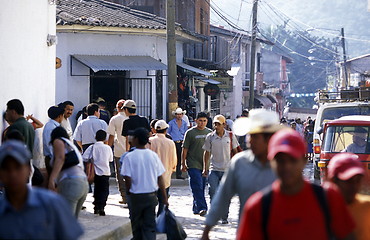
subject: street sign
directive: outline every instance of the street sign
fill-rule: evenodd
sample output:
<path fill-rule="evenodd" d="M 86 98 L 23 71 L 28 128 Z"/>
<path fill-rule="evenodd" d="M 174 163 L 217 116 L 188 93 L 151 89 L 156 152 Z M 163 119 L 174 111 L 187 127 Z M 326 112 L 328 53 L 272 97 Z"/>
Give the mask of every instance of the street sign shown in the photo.
<path fill-rule="evenodd" d="M 204 93 L 207 95 L 212 96 L 216 96 L 220 91 L 219 87 L 217 85 L 211 84 L 207 84 L 204 88 Z"/>

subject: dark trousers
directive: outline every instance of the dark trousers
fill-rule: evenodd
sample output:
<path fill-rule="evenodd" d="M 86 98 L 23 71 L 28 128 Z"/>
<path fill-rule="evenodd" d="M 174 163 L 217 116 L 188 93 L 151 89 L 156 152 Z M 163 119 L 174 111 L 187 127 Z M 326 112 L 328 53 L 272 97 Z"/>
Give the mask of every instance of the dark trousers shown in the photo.
<path fill-rule="evenodd" d="M 51 159 L 50 156 L 45 156 L 45 165 L 48 175 L 48 180 L 50 176 L 50 175 L 52 171 L 52 168 L 50 164 Z"/>
<path fill-rule="evenodd" d="M 175 142 L 177 157 L 176 175 L 177 178 L 182 176 L 181 166 L 181 162 L 182 146 L 182 142 L 178 142 L 178 143 Z"/>
<path fill-rule="evenodd" d="M 156 221 L 155 208 L 158 203 L 157 196 L 155 192 L 152 193 L 138 194 L 132 194 L 132 193 L 128 195 L 128 203 L 130 215 L 131 224 L 133 236 L 132 240 L 156 240 Z"/>
<path fill-rule="evenodd" d="M 191 189 L 193 194 L 193 213 L 196 214 L 203 210 L 207 211 L 207 206 L 205 196 L 205 194 L 206 178 L 202 176 L 202 170 L 194 168 L 189 168 L 188 170 L 190 186 Z"/>
<path fill-rule="evenodd" d="M 158 203 L 158 207 L 157 216 L 161 215 L 160 214 L 163 210 L 164 209 L 163 196 L 159 188 L 157 193 Z M 168 197 L 169 192 L 169 187 L 165 189 L 167 195 Z"/>
<path fill-rule="evenodd" d="M 94 210 L 104 210 L 109 193 L 109 177 L 111 176 L 101 176 L 95 175 L 94 182 L 94 203 L 93 201 L 94 206 Z"/>

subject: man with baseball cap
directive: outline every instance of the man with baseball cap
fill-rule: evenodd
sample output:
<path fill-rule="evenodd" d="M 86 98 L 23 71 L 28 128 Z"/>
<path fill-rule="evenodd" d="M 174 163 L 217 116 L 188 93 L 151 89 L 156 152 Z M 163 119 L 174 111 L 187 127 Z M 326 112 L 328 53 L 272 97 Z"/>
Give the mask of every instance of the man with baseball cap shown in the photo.
<path fill-rule="evenodd" d="M 276 178 L 274 173 L 267 158 L 267 148 L 270 137 L 278 130 L 280 129 L 278 113 L 262 109 L 254 109 L 249 112 L 249 117 L 238 118 L 234 124 L 234 133 L 239 136 L 249 134 L 250 148 L 251 149 L 238 154 L 232 158 L 229 168 L 224 175 L 220 185 L 211 203 L 211 207 L 206 219 L 205 226 L 202 239 L 209 239 L 209 233 L 211 229 L 228 211 L 231 199 L 234 195 L 238 195 L 240 204 L 239 217 L 245 203 L 252 194 L 271 184 Z"/>
<path fill-rule="evenodd" d="M 120 168 L 121 170 L 120 158 L 126 151 L 126 139 L 122 135 L 123 122 L 129 118 L 125 114 L 122 108 L 125 101 L 124 99 L 121 99 L 117 102 L 116 107 L 119 113 L 111 118 L 109 123 L 107 133 L 109 134 L 108 145 L 110 146 L 114 146 L 114 161 L 116 170 L 115 172 L 119 190 L 122 198 L 119 202 L 123 204 L 127 203 L 125 186 L 123 177 L 119 172 Z"/>
<path fill-rule="evenodd" d="M 330 181 L 337 185 L 343 196 L 346 202 L 350 212 L 356 223 L 355 235 L 357 240 L 365 240 L 370 239 L 370 197 L 367 195 L 357 194 L 360 190 L 366 174 L 362 163 L 357 155 L 349 153 L 341 153 L 334 156 L 330 161 L 328 167 L 328 177 Z"/>
<path fill-rule="evenodd" d="M 325 189 L 320 186 L 312 184 L 304 180 L 302 173 L 307 161 L 305 158 L 307 147 L 305 141 L 298 132 L 290 129 L 282 129 L 273 135 L 268 146 L 268 158 L 271 162 L 272 167 L 279 178 L 269 187 L 252 195 L 245 205 L 240 225 L 238 230 L 237 239 L 249 240 L 276 239 L 294 240 L 331 239 L 353 239 L 354 223 L 346 206 L 343 198 L 338 190 L 331 184 L 326 186 Z"/>
<path fill-rule="evenodd" d="M 164 120 L 158 120 L 155 124 L 156 135 L 149 138 L 148 148 L 157 153 L 159 157 L 163 164 L 165 171 L 162 176 L 164 181 L 165 189 L 168 196 L 171 181 L 171 176 L 175 169 L 177 164 L 177 160 L 175 143 L 171 140 L 166 137 L 166 133 L 169 126 Z M 159 205 L 157 215 L 158 215 L 163 211 L 164 207 L 164 203 L 162 195 L 159 191 L 158 194 L 158 199 Z"/>
<path fill-rule="evenodd" d="M 137 115 L 136 112 L 137 107 L 135 102 L 132 100 L 126 100 L 123 105 L 122 108 L 125 114 L 125 115 L 129 118 L 124 121 L 123 120 L 122 136 L 124 136 L 126 140 L 126 150 L 130 150 L 130 145 L 128 139 L 128 131 L 133 130 L 134 130 L 141 127 L 147 129 L 150 133 L 150 130 L 149 121 L 144 117 Z"/>
<path fill-rule="evenodd" d="M 4 185 L 5 191 L 4 197 L 0 198 L 0 239 L 77 239 L 83 234 L 83 230 L 70 210 L 69 206 L 63 198 L 52 192 L 41 188 L 31 188 L 27 186 L 28 179 L 31 172 L 30 161 L 32 155 L 22 142 L 15 140 L 9 140 L 0 147 L 0 182 Z"/>
<path fill-rule="evenodd" d="M 207 135 L 203 147 L 204 151 L 203 162 L 204 165 L 203 170 L 203 176 L 208 176 L 209 189 L 209 193 L 211 202 L 215 194 L 220 183 L 222 177 L 224 173 L 229 166 L 231 155 L 231 153 L 236 154 L 239 144 L 234 134 L 231 132 L 225 130 L 226 122 L 226 118 L 222 115 L 216 115 L 213 120 L 213 126 L 215 130 Z M 222 224 L 227 224 L 228 212 L 222 216 Z M 209 170 L 211 171 L 209 175 Z"/>
<path fill-rule="evenodd" d="M 43 152 L 45 159 L 45 163 L 46 169 L 49 175 L 51 174 L 51 169 L 50 162 L 52 158 L 53 153 L 52 149 L 52 145 L 50 143 L 51 137 L 51 133 L 56 127 L 60 126 L 61 123 L 64 117 L 64 110 L 63 106 L 51 106 L 48 110 L 48 115 L 50 119 L 45 125 L 43 131 Z"/>

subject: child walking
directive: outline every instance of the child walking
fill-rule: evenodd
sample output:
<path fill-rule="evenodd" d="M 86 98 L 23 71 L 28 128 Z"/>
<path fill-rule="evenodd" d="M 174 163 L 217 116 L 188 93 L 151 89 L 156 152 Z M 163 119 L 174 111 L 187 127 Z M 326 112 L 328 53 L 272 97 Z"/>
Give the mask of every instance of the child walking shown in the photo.
<path fill-rule="evenodd" d="M 88 161 L 92 159 L 94 166 L 95 170 L 94 187 L 94 203 L 94 214 L 98 214 L 101 216 L 105 216 L 105 212 L 104 210 L 109 193 L 109 178 L 111 174 L 110 169 L 109 162 L 113 162 L 113 153 L 111 147 L 105 144 L 107 133 L 103 130 L 97 130 L 95 138 L 97 142 L 87 148 L 83 155 L 84 161 Z"/>

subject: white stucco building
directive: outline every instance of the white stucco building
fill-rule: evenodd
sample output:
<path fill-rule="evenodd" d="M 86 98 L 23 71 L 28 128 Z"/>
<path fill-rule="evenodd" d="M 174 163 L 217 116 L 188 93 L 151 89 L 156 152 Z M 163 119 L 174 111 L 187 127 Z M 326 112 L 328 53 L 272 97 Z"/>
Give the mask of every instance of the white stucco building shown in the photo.
<path fill-rule="evenodd" d="M 47 109 L 55 103 L 55 46 L 51 40 L 48 47 L 47 41 L 48 37 L 55 35 L 56 30 L 55 21 L 55 9 L 54 1 L 49 0 L 35 1 L 11 0 L 13 1 L 2 1 L 1 5 L 0 24 L 0 29 L 2 37 L 0 39 L 0 80 L 1 84 L 0 93 L 0 105 L 1 113 L 5 111 L 7 102 L 12 99 L 17 98 L 23 102 L 25 109 L 25 114 L 32 114 L 44 123 L 48 120 L 47 113 Z M 39 163 L 41 148 L 40 143 L 41 130 L 37 130 L 34 157 L 37 166 Z M 4 126 L 4 122 L 1 114 L 0 129 L 3 130 Z"/>
<path fill-rule="evenodd" d="M 61 61 L 61 67 L 56 70 L 56 102 L 71 100 L 75 105 L 76 112 L 94 100 L 100 97 L 106 100 L 109 110 L 113 109 L 117 100 L 122 98 L 136 100 L 138 107 L 138 114 L 151 118 L 166 118 L 167 98 L 167 66 L 166 20 L 149 13 L 135 10 L 109 2 L 96 1 L 60 0 L 57 7 L 57 30 L 58 42 L 56 54 Z M 190 41 L 199 41 L 197 38 L 187 33 L 177 26 L 177 62 L 183 62 L 183 42 Z M 76 120 L 71 119 L 74 126 Z"/>

